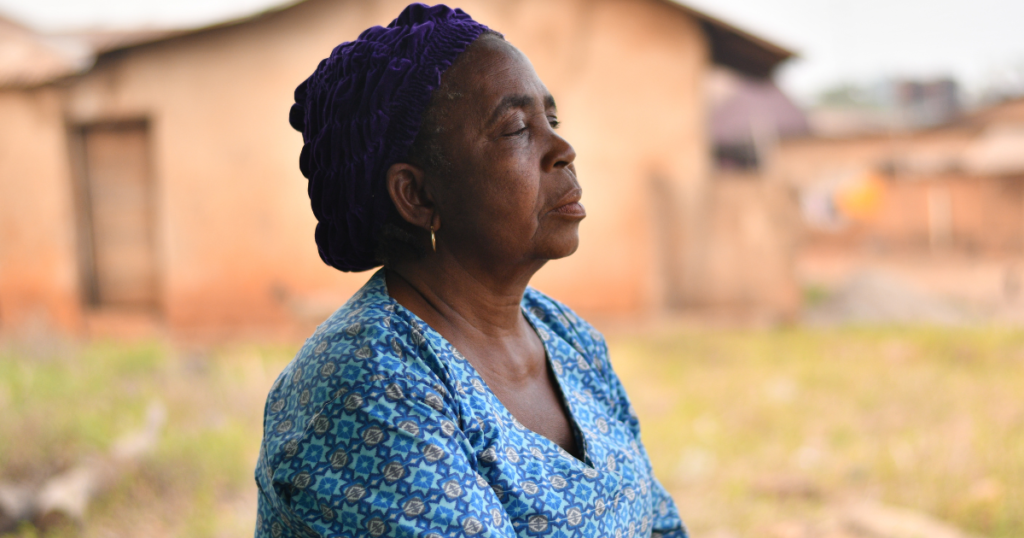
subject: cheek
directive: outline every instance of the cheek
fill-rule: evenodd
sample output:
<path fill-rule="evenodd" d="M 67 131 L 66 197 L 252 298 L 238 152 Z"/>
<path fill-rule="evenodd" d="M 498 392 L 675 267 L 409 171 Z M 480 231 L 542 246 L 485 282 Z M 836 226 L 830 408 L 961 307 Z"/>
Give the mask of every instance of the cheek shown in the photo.
<path fill-rule="evenodd" d="M 499 174 L 496 174 L 493 199 L 497 200 L 500 206 L 496 210 L 501 211 L 508 220 L 510 225 L 515 221 L 520 226 L 535 225 L 538 219 L 538 212 L 540 208 L 539 186 L 538 177 L 528 162 L 523 159 L 505 163 Z"/>
<path fill-rule="evenodd" d="M 521 233 L 524 223 L 536 223 L 539 204 L 537 174 L 533 172 L 529 159 L 516 157 L 495 158 L 477 168 L 466 202 L 478 207 L 483 218 L 493 221 L 500 221 L 507 227 L 517 227 L 517 233 Z"/>
<path fill-rule="evenodd" d="M 472 148 L 452 158 L 453 169 L 444 189 L 448 203 L 442 203 L 451 225 L 459 227 L 458 235 L 475 236 L 473 240 L 498 241 L 505 245 L 519 244 L 535 237 L 539 223 L 538 215 L 543 204 L 540 194 L 538 159 L 530 144 L 474 144 L 468 141 L 464 147 Z"/>

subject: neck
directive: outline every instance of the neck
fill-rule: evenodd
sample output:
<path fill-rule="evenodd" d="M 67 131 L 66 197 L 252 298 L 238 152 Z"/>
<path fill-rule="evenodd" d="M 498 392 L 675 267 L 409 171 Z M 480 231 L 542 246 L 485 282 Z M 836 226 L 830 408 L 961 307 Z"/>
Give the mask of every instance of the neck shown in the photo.
<path fill-rule="evenodd" d="M 504 338 L 518 336 L 523 328 L 524 320 L 520 311 L 521 302 L 530 278 L 542 266 L 543 262 L 514 270 L 499 271 L 464 262 L 443 252 L 436 252 L 420 260 L 400 264 L 386 271 L 386 280 L 389 293 L 394 299 L 443 334 L 449 329 L 462 333 L 469 332 L 492 338 Z"/>

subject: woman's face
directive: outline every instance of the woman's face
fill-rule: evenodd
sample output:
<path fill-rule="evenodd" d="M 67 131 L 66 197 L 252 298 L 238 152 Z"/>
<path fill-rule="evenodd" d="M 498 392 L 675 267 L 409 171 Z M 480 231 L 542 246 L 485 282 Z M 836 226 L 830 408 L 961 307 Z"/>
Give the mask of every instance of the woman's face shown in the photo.
<path fill-rule="evenodd" d="M 488 37 L 474 43 L 445 75 L 453 100 L 448 106 L 442 122 L 444 133 L 441 144 L 449 165 L 443 174 L 426 178 L 426 187 L 433 196 L 440 222 L 437 241 L 455 254 L 471 256 L 481 262 L 507 266 L 550 260 L 571 255 L 578 246 L 578 226 L 586 212 L 579 202 L 582 192 L 576 177 L 573 147 L 554 131 L 558 124 L 555 103 L 526 57 L 506 41 Z"/>

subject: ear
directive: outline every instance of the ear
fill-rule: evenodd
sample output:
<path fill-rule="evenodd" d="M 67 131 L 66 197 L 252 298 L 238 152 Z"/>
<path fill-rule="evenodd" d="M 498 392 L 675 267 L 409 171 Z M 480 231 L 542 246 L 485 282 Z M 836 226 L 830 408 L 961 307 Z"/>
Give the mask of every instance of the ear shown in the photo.
<path fill-rule="evenodd" d="M 407 163 L 396 163 L 390 166 L 386 174 L 386 182 L 389 194 L 400 216 L 406 221 L 425 230 L 429 229 L 433 225 L 434 230 L 439 230 L 439 220 L 436 215 L 436 208 L 432 198 L 425 189 L 423 169 Z"/>

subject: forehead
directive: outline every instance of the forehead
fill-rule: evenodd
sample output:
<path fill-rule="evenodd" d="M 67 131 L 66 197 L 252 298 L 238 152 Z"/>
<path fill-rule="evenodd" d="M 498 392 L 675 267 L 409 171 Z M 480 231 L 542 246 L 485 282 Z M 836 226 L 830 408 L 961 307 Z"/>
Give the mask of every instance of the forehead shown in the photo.
<path fill-rule="evenodd" d="M 528 97 L 533 99 L 519 101 L 525 106 L 528 101 L 542 106 L 551 99 L 548 92 L 527 57 L 513 46 L 505 41 L 493 37 L 477 40 L 465 53 L 466 57 L 445 75 L 453 75 L 451 82 L 453 89 L 461 96 L 456 106 L 461 114 L 470 114 L 475 117 L 487 118 L 501 105 L 508 102 L 509 98 Z"/>

